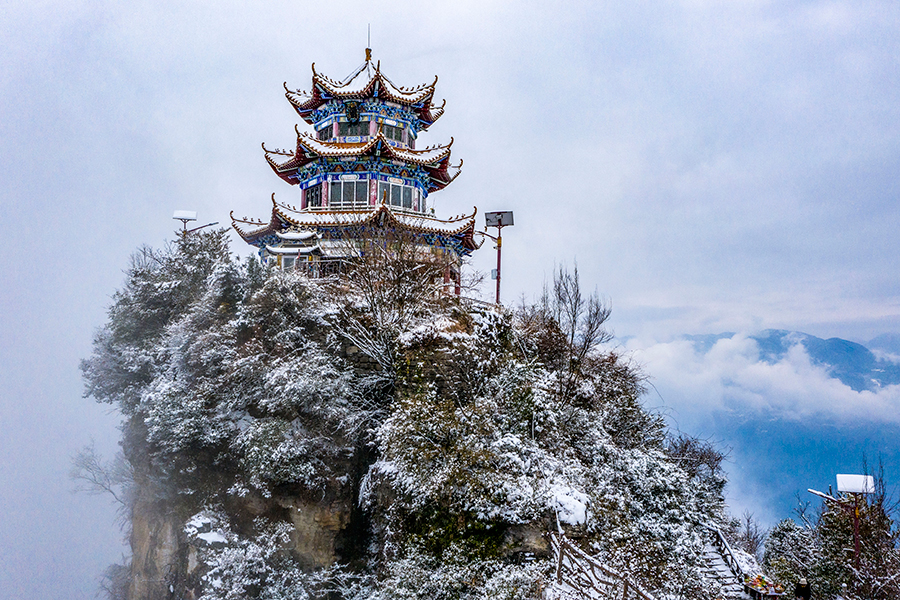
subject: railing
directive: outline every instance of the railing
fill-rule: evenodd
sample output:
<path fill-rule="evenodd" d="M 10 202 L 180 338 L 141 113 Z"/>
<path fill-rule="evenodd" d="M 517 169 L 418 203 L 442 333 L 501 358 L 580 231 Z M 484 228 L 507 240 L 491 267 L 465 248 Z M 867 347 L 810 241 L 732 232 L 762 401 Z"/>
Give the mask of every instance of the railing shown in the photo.
<path fill-rule="evenodd" d="M 589 555 L 573 544 L 562 534 L 551 533 L 549 536 L 552 549 L 556 559 L 556 581 L 560 584 L 565 584 L 583 598 L 592 600 L 600 598 L 611 600 L 655 600 L 652 596 L 643 590 L 636 584 Z"/>
<path fill-rule="evenodd" d="M 492 309 L 498 309 L 503 307 L 492 302 L 486 301 L 479 299 L 466 296 L 459 296 L 460 300 L 475 306 L 479 306 Z"/>
<path fill-rule="evenodd" d="M 705 524 L 706 528 L 713 532 L 713 543 L 719 551 L 726 565 L 731 571 L 735 577 L 737 582 L 742 586 L 744 592 L 751 598 L 755 600 L 771 600 L 778 599 L 784 596 L 783 592 L 778 592 L 755 589 L 747 583 L 748 578 L 753 575 L 745 572 L 738 562 L 730 545 L 720 530 L 712 524 Z"/>
<path fill-rule="evenodd" d="M 724 561 L 729 568 L 741 584 L 743 584 L 745 577 L 749 575 L 745 573 L 737 560 L 731 547 L 721 531 L 715 526 L 711 524 L 707 524 L 704 526 L 713 533 L 713 543 L 719 551 Z"/>

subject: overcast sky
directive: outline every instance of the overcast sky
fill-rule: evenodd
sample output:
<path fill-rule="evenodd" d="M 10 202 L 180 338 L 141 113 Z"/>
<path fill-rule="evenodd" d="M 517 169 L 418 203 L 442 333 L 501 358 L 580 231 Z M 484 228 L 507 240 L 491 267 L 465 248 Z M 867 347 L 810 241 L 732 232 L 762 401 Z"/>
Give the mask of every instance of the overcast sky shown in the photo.
<path fill-rule="evenodd" d="M 308 90 L 313 61 L 322 73 L 340 80 L 363 61 L 368 23 L 375 57 L 396 84 L 407 87 L 440 77 L 436 96 L 447 99 L 447 113 L 420 140 L 424 145 L 454 140 L 453 160 L 464 159 L 463 175 L 434 198 L 439 217 L 484 210 L 514 210 L 517 225 L 504 231 L 504 301 L 534 296 L 558 264 L 577 262 L 583 283 L 612 301 L 614 330 L 662 382 L 707 368 L 707 375 L 686 378 L 683 389 L 702 398 L 695 410 L 708 410 L 722 397 L 715 381 L 733 380 L 722 363 L 747 374 L 740 360 L 756 360 L 740 335 L 720 351 L 715 365 L 672 342 L 682 334 L 754 331 L 772 327 L 861 341 L 900 329 L 900 265 L 896 259 L 898 226 L 900 5 L 895 2 L 770 2 L 749 0 L 662 2 L 356 2 L 151 2 L 0 0 L 0 194 L 8 237 L 0 247 L 2 365 L 0 369 L 0 598 L 92 598 L 97 572 L 122 554 L 112 506 L 102 499 L 71 495 L 66 477 L 70 455 L 93 438 L 103 452 L 115 451 L 116 417 L 82 397 L 78 361 L 90 353 L 90 343 L 134 247 L 172 239 L 174 209 L 198 210 L 202 222 L 228 223 L 228 215 L 268 217 L 270 194 L 296 205 L 299 193 L 272 174 L 259 146 L 291 147 L 298 118 L 284 98 L 282 84 Z M 773 384 L 745 401 L 784 392 L 786 414 L 807 414 L 818 398 L 793 376 L 807 367 L 797 355 L 790 373 L 759 375 Z M 877 427 L 897 405 L 896 393 L 866 421 Z M 838 417 L 848 401 L 841 389 L 826 394 Z M 488 271 L 495 256 L 485 245 L 473 266 Z M 234 252 L 249 253 L 235 238 Z"/>

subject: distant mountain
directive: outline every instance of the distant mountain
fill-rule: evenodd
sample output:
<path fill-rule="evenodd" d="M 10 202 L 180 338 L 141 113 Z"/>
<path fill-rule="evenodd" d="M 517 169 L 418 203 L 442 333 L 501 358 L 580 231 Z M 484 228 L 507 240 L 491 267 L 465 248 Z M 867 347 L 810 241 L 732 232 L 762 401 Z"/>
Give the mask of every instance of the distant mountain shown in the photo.
<path fill-rule="evenodd" d="M 878 350 L 900 356 L 900 334 L 890 333 L 886 333 L 878 336 L 869 341 L 866 345 L 873 350 Z"/>
<path fill-rule="evenodd" d="M 867 347 L 857 343 L 837 338 L 823 339 L 800 332 L 771 329 L 749 336 L 759 344 L 761 360 L 771 364 L 779 362 L 793 346 L 801 343 L 814 363 L 825 367 L 831 375 L 856 391 L 873 390 L 892 384 L 900 384 L 900 364 L 877 356 Z M 886 334 L 869 341 L 872 348 L 900 356 L 900 335 Z M 734 333 L 683 336 L 692 342 L 697 350 L 704 353 L 710 350 L 717 341 L 733 337 Z"/>

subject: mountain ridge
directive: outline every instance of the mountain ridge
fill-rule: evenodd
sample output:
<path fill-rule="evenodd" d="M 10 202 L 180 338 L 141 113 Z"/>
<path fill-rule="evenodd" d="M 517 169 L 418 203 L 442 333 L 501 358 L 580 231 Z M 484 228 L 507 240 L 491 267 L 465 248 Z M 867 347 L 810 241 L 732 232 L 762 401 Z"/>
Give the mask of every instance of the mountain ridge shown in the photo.
<path fill-rule="evenodd" d="M 761 360 L 769 364 L 774 364 L 784 359 L 790 350 L 800 343 L 814 364 L 825 367 L 828 373 L 855 391 L 875 391 L 886 386 L 900 384 L 900 365 L 874 352 L 865 345 L 836 337 L 825 339 L 801 332 L 777 329 L 768 329 L 746 336 L 758 344 Z M 706 355 L 718 341 L 735 337 L 734 331 L 715 334 L 685 335 L 681 338 L 691 342 L 697 351 Z M 867 343 L 881 353 L 900 354 L 900 334 L 883 334 Z"/>

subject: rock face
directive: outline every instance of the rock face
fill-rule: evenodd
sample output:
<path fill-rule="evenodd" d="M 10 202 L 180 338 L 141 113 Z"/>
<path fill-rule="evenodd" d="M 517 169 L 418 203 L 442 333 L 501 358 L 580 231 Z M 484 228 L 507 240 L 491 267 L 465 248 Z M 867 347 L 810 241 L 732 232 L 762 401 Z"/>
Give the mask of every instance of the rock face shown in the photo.
<path fill-rule="evenodd" d="M 155 600 L 165 598 L 192 600 L 202 597 L 209 584 L 206 577 L 210 567 L 205 557 L 228 546 L 229 539 L 221 533 L 222 527 L 203 520 L 192 529 L 191 523 L 200 507 L 195 496 L 219 498 L 223 516 L 230 530 L 240 535 L 253 536 L 256 532 L 258 519 L 289 524 L 287 535 L 279 541 L 277 551 L 284 554 L 304 572 L 311 573 L 327 568 L 339 562 L 345 564 L 356 559 L 364 552 L 370 525 L 357 505 L 360 478 L 367 468 L 365 447 L 358 454 L 332 465 L 337 475 L 325 483 L 319 497 L 311 498 L 307 490 L 292 490 L 287 485 L 274 492 L 265 495 L 256 490 L 226 490 L 221 474 L 203 473 L 211 465 L 194 466 L 188 480 L 201 489 L 185 495 L 183 479 L 173 487 L 165 472 L 149 459 L 146 428 L 137 419 L 127 437 L 132 440 L 130 459 L 134 465 L 144 465 L 135 474 L 135 497 L 132 510 L 130 543 L 133 552 L 127 600 Z M 358 377 L 368 377 L 377 367 L 374 361 L 363 355 L 353 346 L 339 347 L 335 354 L 348 360 Z"/>
<path fill-rule="evenodd" d="M 347 501 L 319 504 L 284 498 L 279 501 L 287 510 L 293 529 L 290 542 L 291 548 L 296 554 L 302 566 L 310 571 L 331 566 L 337 559 L 340 534 L 345 530 L 350 521 L 351 507 Z"/>
<path fill-rule="evenodd" d="M 206 550 L 220 551 L 226 544 L 209 524 L 198 527 L 197 536 L 192 538 L 184 532 L 189 520 L 173 511 L 160 512 L 158 504 L 139 501 L 135 504 L 132 522 L 131 544 L 133 549 L 131 582 L 127 597 L 132 600 L 154 600 L 164 598 L 194 599 L 201 597 L 206 582 L 203 577 L 209 570 L 202 557 Z M 232 503 L 229 516 L 236 526 L 252 529 L 254 517 L 279 512 L 285 514 L 291 525 L 290 535 L 281 548 L 292 555 L 305 571 L 312 572 L 332 565 L 342 558 L 342 548 L 355 545 L 359 540 L 347 539 L 346 534 L 353 510 L 346 499 L 329 503 L 306 502 L 297 498 L 278 497 L 266 500 L 255 498 Z"/>
<path fill-rule="evenodd" d="M 177 581 L 185 578 L 188 572 L 187 565 L 180 565 L 185 548 L 184 537 L 181 532 L 184 524 L 176 514 L 161 514 L 145 502 L 138 501 L 133 509 L 131 542 L 132 552 L 132 573 L 129 597 L 138 600 L 171 597 L 169 587 Z"/>

